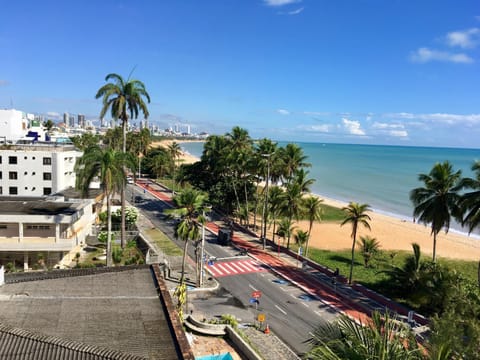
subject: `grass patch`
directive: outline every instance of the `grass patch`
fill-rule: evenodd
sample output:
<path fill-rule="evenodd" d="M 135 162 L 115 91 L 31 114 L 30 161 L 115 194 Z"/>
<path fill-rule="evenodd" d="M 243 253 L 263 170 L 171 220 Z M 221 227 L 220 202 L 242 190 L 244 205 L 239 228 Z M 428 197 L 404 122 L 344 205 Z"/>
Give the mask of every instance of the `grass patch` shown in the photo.
<path fill-rule="evenodd" d="M 156 245 L 165 255 L 174 256 L 182 256 L 183 254 L 182 250 L 162 232 L 155 228 L 144 231 L 149 237 Z"/>
<path fill-rule="evenodd" d="M 324 204 L 321 204 L 321 206 L 323 213 L 321 217 L 322 221 L 331 222 L 339 222 L 344 220 L 345 216 L 345 212 L 343 211 L 339 208 Z"/>
<path fill-rule="evenodd" d="M 360 252 L 356 250 L 354 259 L 353 280 L 379 292 L 385 292 L 385 283 L 389 277 L 381 272 L 393 266 L 402 267 L 405 262 L 406 258 L 414 254 L 410 251 L 381 251 L 372 259 L 369 267 L 365 268 L 363 262 L 363 258 Z M 338 268 L 341 275 L 348 277 L 350 269 L 351 255 L 351 250 L 331 251 L 309 248 L 309 258 L 318 263 L 328 267 L 333 270 Z M 437 262 L 451 269 L 454 269 L 468 279 L 475 282 L 477 281 L 478 264 L 474 261 L 456 260 L 452 259 L 438 258 Z M 422 260 L 429 260 L 429 256 L 422 256 Z"/>

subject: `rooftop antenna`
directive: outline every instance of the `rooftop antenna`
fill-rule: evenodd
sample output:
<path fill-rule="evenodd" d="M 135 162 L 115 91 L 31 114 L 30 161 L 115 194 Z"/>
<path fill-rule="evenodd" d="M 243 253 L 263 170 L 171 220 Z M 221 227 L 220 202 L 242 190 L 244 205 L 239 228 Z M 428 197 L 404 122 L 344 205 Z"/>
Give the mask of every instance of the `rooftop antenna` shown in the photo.
<path fill-rule="evenodd" d="M 11 96 L 10 103 L 10 109 L 13 109 L 13 100 Z"/>

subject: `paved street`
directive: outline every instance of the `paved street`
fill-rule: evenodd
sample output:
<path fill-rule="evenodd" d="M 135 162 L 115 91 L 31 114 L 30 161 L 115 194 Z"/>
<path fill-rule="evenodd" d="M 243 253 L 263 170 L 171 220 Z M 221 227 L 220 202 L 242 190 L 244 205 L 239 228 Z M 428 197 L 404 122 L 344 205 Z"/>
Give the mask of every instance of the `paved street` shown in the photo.
<path fill-rule="evenodd" d="M 250 292 L 257 289 L 264 290 L 265 295 L 260 301 L 262 306 L 254 310 L 268 312 L 273 331 L 278 330 L 284 340 L 295 346 L 297 353 L 302 353 L 306 350 L 308 334 L 324 319 L 332 319 L 333 314 L 341 312 L 364 322 L 373 310 L 384 310 L 387 304 L 397 305 L 387 299 L 383 302 L 375 300 L 358 286 L 354 289 L 341 281 L 332 282 L 332 271 L 324 271 L 320 268 L 303 264 L 296 258 L 270 245 L 264 250 L 257 236 L 240 227 L 236 226 L 232 239 L 233 248 L 216 245 L 216 235 L 220 228 L 229 228 L 227 224 L 217 218 L 206 225 L 210 236 L 206 246 L 208 256 L 216 260 L 209 263 L 206 268 L 211 276 L 207 277 L 214 283 L 215 278 L 222 282 L 222 287 L 233 294 L 232 302 L 236 305 L 240 313 L 238 317 L 250 320 L 253 307 L 249 302 Z M 166 206 L 171 206 L 171 193 L 156 184 L 139 182 L 136 187 L 148 194 L 166 202 Z M 205 302 L 196 302 L 192 300 L 193 307 L 201 309 Z M 298 329 L 300 333 L 288 334 L 289 330 Z M 317 314 L 318 320 L 307 313 Z M 218 313 L 219 306 L 211 309 Z M 270 271 L 273 275 L 268 275 Z"/>

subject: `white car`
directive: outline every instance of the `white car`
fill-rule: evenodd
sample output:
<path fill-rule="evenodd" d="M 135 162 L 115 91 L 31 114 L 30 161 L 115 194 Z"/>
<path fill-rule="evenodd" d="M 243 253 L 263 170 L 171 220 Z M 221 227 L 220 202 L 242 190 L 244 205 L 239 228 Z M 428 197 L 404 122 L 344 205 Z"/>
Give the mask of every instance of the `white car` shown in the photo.
<path fill-rule="evenodd" d="M 134 179 L 132 177 L 128 176 L 126 179 L 128 184 L 134 184 Z"/>

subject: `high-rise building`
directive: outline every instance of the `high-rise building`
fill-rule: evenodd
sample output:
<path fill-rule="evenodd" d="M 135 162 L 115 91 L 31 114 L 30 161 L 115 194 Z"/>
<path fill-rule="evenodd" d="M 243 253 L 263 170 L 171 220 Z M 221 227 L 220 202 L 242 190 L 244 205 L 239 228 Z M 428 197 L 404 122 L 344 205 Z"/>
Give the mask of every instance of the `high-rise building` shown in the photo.
<path fill-rule="evenodd" d="M 73 115 L 69 115 L 69 122 L 68 126 L 71 128 L 75 128 L 75 116 Z"/>
<path fill-rule="evenodd" d="M 78 124 L 80 128 L 85 128 L 86 124 L 85 123 L 85 115 L 81 114 L 78 114 Z"/>
<path fill-rule="evenodd" d="M 63 122 L 67 128 L 68 126 L 69 128 L 69 115 L 66 111 L 63 115 Z"/>
<path fill-rule="evenodd" d="M 191 129 L 190 125 L 187 125 L 187 131 L 186 131 L 189 136 L 191 133 Z"/>

